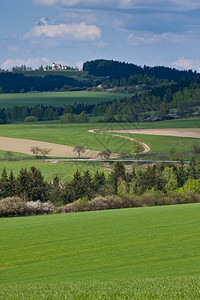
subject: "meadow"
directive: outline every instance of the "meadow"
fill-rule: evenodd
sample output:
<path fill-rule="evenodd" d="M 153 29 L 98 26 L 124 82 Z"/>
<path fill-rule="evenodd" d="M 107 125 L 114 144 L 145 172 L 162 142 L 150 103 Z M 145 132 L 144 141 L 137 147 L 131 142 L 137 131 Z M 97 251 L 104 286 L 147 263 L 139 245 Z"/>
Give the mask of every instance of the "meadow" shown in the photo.
<path fill-rule="evenodd" d="M 30 217 L 6 218 L 0 219 L 0 225 L 2 230 L 0 249 L 0 271 L 1 275 L 0 288 L 0 299 L 42 299 L 188 299 L 199 299 L 200 275 L 199 247 L 200 221 L 199 217 L 200 209 L 200 204 L 179 205 L 90 212 L 71 214 L 38 216 Z"/>
<path fill-rule="evenodd" d="M 63 106 L 72 105 L 76 103 L 97 104 L 102 102 L 111 101 L 115 99 L 118 100 L 127 97 L 127 94 L 121 93 L 104 92 L 82 91 L 69 91 L 65 92 L 48 92 L 20 93 L 0 94 L 0 108 L 10 108 L 16 105 L 19 106 L 26 106 L 30 107 L 38 104 L 42 104 L 45 106 Z"/>

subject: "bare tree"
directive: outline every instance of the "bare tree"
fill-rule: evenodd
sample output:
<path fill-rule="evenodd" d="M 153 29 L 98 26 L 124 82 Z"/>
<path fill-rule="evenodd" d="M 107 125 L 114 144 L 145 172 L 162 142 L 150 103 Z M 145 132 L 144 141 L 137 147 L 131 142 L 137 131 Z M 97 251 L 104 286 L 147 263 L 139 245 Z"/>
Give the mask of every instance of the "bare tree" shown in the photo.
<path fill-rule="evenodd" d="M 52 149 L 42 148 L 40 151 L 43 156 L 44 157 L 45 157 L 50 153 Z"/>
<path fill-rule="evenodd" d="M 192 145 L 194 153 L 196 154 L 200 154 L 200 147 L 199 142 L 198 144 L 195 140 L 195 143 L 194 141 Z"/>
<path fill-rule="evenodd" d="M 41 152 L 41 148 L 37 146 L 35 147 L 31 147 L 30 151 L 34 154 L 32 155 L 39 156 L 37 155 Z"/>
<path fill-rule="evenodd" d="M 105 159 L 109 159 L 111 155 L 111 151 L 108 149 L 101 151 L 99 154 L 100 157 Z"/>
<path fill-rule="evenodd" d="M 82 152 L 83 153 L 86 151 L 83 146 L 79 145 L 78 145 L 74 147 L 73 151 L 77 152 L 78 158 L 80 158 Z"/>

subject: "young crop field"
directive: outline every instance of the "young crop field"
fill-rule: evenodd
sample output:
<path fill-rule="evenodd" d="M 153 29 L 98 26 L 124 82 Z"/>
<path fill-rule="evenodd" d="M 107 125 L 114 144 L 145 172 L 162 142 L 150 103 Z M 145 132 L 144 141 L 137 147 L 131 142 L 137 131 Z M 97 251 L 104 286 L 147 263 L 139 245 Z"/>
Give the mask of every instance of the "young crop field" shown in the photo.
<path fill-rule="evenodd" d="M 169 206 L 139 208 L 70 214 L 38 216 L 30 217 L 0 218 L 1 233 L 0 256 L 0 271 L 1 275 L 0 288 L 0 299 L 149 299 L 199 299 L 200 277 L 199 242 L 200 228 L 200 204 L 189 204 Z"/>
<path fill-rule="evenodd" d="M 21 106 L 26 106 L 30 107 L 38 104 L 42 104 L 45 106 L 58 106 L 73 105 L 74 103 L 97 104 L 103 102 L 111 101 L 115 99 L 119 100 L 127 97 L 127 94 L 121 93 L 102 92 L 84 91 L 71 91 L 67 92 L 52 92 L 30 93 L 20 93 L 0 94 L 0 108 L 6 108 L 16 106 L 14 105 Z M 128 96 L 131 97 L 131 95 Z"/>

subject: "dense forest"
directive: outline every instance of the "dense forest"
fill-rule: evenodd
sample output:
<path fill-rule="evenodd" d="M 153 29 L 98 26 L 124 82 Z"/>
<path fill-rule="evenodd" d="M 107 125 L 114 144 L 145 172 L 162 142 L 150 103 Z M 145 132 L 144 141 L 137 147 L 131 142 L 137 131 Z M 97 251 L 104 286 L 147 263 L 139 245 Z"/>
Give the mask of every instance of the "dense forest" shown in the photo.
<path fill-rule="evenodd" d="M 14 93 L 23 92 L 38 91 L 42 92 L 43 91 L 53 91 L 57 89 L 70 90 L 68 89 L 77 88 L 85 88 L 89 86 L 90 86 L 90 82 L 86 81 L 78 81 L 70 77 L 62 76 L 47 75 L 44 77 L 37 76 L 37 72 L 36 71 L 36 76 L 25 76 L 24 74 L 20 74 L 11 72 L 0 72 L 0 86 L 1 92 L 6 93 Z"/>
<path fill-rule="evenodd" d="M 90 75 L 101 76 L 109 76 L 110 80 L 116 79 L 127 78 L 131 76 L 140 74 L 142 75 L 146 75 L 149 77 L 154 77 L 158 79 L 164 79 L 178 81 L 182 78 L 188 79 L 192 79 L 200 75 L 190 70 L 186 71 L 182 71 L 172 68 L 161 66 L 150 67 L 148 66 L 141 67 L 131 63 L 120 62 L 118 61 L 98 59 L 99 60 L 89 61 L 85 62 L 83 66 L 83 71 L 88 71 Z"/>

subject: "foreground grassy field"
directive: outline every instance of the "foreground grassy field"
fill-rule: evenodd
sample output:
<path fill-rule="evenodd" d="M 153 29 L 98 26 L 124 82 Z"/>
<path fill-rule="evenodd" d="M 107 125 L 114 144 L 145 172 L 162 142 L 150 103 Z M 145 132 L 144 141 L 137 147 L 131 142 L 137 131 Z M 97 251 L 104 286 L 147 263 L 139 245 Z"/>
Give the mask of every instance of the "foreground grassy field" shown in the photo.
<path fill-rule="evenodd" d="M 199 217 L 200 209 L 200 204 L 141 208 L 59 215 L 1 219 L 0 267 L 1 278 L 0 285 L 0 299 L 40 299 L 199 299 L 200 269 L 199 251 L 200 243 L 200 221 Z"/>
<path fill-rule="evenodd" d="M 54 300 L 59 299 L 99 300 L 97 299 L 106 300 L 120 300 L 124 299 L 139 300 L 153 300 L 157 299 L 162 300 L 181 300 L 200 299 L 199 293 L 200 283 L 200 276 L 185 276 L 175 277 L 171 276 L 171 277 L 158 278 L 136 279 L 131 280 L 99 281 L 77 282 L 74 283 L 70 282 L 60 282 L 48 284 L 36 284 L 32 285 L 28 284 L 25 285 L 5 286 L 1 289 L 0 295 L 0 299 L 12 300 L 15 299 L 19 300 L 24 299 L 29 299 L 34 300 L 43 299 Z"/>
<path fill-rule="evenodd" d="M 127 95 L 123 93 L 100 92 L 84 91 L 72 91 L 68 92 L 52 92 L 30 93 L 20 93 L 12 94 L 14 93 L 6 94 L 0 94 L 0 108 L 6 108 L 16 106 L 14 105 L 21 106 L 29 106 L 27 107 L 33 106 L 36 104 L 42 104 L 48 106 L 48 105 L 57 106 L 71 105 L 75 103 L 96 104 L 102 102 L 111 101 L 115 99 L 119 100 L 123 98 L 127 97 Z M 131 97 L 131 95 L 128 96 Z"/>

